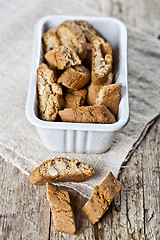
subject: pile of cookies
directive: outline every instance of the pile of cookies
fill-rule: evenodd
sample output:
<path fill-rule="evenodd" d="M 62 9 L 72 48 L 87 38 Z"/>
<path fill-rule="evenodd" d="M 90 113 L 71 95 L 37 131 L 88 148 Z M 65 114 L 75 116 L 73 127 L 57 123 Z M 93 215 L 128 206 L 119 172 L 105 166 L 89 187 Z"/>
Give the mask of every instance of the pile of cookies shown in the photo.
<path fill-rule="evenodd" d="M 61 187 L 51 184 L 57 182 L 83 182 L 91 177 L 96 173 L 91 165 L 80 162 L 77 160 L 70 160 L 66 158 L 53 158 L 55 159 L 48 160 L 32 171 L 29 176 L 29 180 L 34 184 L 46 184 L 47 188 L 47 197 L 51 207 L 52 213 L 54 217 L 54 224 L 56 230 L 70 234 L 74 234 L 76 230 L 76 227 L 74 219 L 74 214 L 71 205 L 69 194 L 67 190 Z M 109 206 L 114 198 L 122 188 L 122 184 L 115 178 L 111 172 L 109 173 L 102 182 L 99 186 L 95 186 L 93 193 L 89 201 L 83 206 L 82 210 L 86 215 L 90 221 L 94 224 L 100 220 L 104 213 L 108 210 Z"/>
<path fill-rule="evenodd" d="M 88 23 L 82 20 L 68 20 L 60 24 L 57 29 L 51 29 L 43 34 L 42 38 L 44 49 L 44 55 L 45 63 L 41 63 L 37 70 L 38 99 L 39 101 L 39 118 L 46 121 L 60 121 L 69 122 L 92 123 L 115 123 L 121 97 L 121 83 L 113 83 L 112 63 L 113 65 L 112 49 L 109 43 L 104 40 L 102 36 Z"/>

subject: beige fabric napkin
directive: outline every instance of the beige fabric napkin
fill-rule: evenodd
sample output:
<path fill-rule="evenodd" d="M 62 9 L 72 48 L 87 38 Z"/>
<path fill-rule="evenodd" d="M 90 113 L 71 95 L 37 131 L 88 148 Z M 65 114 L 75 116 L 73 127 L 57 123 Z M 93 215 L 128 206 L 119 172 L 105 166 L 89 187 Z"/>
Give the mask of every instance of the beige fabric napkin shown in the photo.
<path fill-rule="evenodd" d="M 73 0 L 71 6 L 69 1 L 65 0 L 62 5 L 61 1 L 30 1 L 26 2 L 22 1 L 6 2 L 4 1 L 0 11 L 1 20 L 0 25 L 0 53 L 1 59 L 0 70 L 1 74 L 0 89 L 0 94 L 1 98 L 0 105 L 0 155 L 7 161 L 11 162 L 27 174 L 44 161 L 55 157 L 62 156 L 72 159 L 76 158 L 92 165 L 95 169 L 96 173 L 94 177 L 83 183 L 69 183 L 63 184 L 78 191 L 85 196 L 89 197 L 95 185 L 99 184 L 110 170 L 117 177 L 122 164 L 129 159 L 130 156 L 145 135 L 149 126 L 153 123 L 160 112 L 159 95 L 160 97 L 160 43 L 159 41 L 132 29 L 128 29 L 128 73 L 130 104 L 130 120 L 127 126 L 117 134 L 113 144 L 108 152 L 101 154 L 54 153 L 48 150 L 43 146 L 36 130 L 27 120 L 25 116 L 25 108 L 30 68 L 32 51 L 33 29 L 35 22 L 41 17 L 52 14 L 93 15 L 100 15 L 99 11 L 86 6 L 79 1 Z"/>

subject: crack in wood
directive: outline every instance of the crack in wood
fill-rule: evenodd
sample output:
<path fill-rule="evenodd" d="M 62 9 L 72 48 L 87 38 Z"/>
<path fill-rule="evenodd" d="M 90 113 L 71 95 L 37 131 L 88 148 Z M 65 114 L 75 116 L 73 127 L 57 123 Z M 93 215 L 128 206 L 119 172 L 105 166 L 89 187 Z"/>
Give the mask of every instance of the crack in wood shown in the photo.
<path fill-rule="evenodd" d="M 51 207 L 50 209 L 50 216 L 49 227 L 48 240 L 51 240 L 51 228 L 52 216 Z"/>

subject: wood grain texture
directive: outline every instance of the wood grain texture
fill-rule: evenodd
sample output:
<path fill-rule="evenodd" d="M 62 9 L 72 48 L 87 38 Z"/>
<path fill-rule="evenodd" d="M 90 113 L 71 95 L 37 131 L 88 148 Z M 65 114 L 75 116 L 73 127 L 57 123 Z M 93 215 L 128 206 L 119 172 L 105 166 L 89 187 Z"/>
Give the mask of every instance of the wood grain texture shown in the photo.
<path fill-rule="evenodd" d="M 126 240 L 130 239 L 137 240 L 155 240 L 159 239 L 160 219 L 160 204 L 159 185 L 160 169 L 159 165 L 160 153 L 160 118 L 156 123 L 152 126 L 147 135 L 124 168 L 119 177 L 124 186 L 124 188 L 111 204 L 110 208 L 102 218 L 98 224 L 92 225 L 81 210 L 86 201 L 85 199 L 73 190 L 69 190 L 77 227 L 76 234 L 72 235 L 57 232 L 54 228 L 53 221 L 48 202 L 46 198 L 46 190 L 45 186 L 35 186 L 30 183 L 27 177 L 23 174 L 11 164 L 5 162 L 1 158 L 0 173 L 0 187 L 1 191 L 0 202 L 0 238 L 5 240 L 22 239 L 26 240 L 30 239 L 57 240 L 73 240 L 77 239 L 81 240 L 85 239 L 102 240 Z"/>
<path fill-rule="evenodd" d="M 50 210 L 46 196 L 46 191 L 45 186 L 40 187 L 32 185 L 28 179 L 26 175 L 22 174 L 19 169 L 18 169 L 9 163 L 5 163 L 3 159 L 1 159 L 0 170 L 0 187 L 1 191 L 0 198 L 0 239 L 7 240 L 32 239 L 48 239 L 49 235 L 50 215 L 48 214 Z"/>

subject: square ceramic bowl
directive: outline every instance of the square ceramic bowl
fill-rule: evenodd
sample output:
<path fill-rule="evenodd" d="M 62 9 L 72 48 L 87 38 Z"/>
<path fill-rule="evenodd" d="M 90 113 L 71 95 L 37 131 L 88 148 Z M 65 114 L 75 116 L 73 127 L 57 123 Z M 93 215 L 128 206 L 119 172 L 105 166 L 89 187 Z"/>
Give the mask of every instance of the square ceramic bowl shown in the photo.
<path fill-rule="evenodd" d="M 26 114 L 28 121 L 36 127 L 42 141 L 46 148 L 56 152 L 100 153 L 107 151 L 110 147 L 114 138 L 116 132 L 121 129 L 127 124 L 129 117 L 129 102 L 128 93 L 127 70 L 127 31 L 125 25 L 120 21 L 112 18 L 102 17 L 66 16 L 58 16 L 53 15 L 42 18 L 36 23 L 34 31 L 33 54 L 27 101 L 26 108 Z M 109 42 L 113 51 L 113 63 L 114 81 L 122 83 L 123 86 L 121 90 L 122 97 L 120 102 L 118 114 L 116 123 L 112 124 L 100 124 L 80 123 L 58 122 L 49 122 L 39 119 L 38 114 L 38 108 L 36 71 L 40 63 L 43 62 L 43 51 L 42 36 L 49 28 L 57 28 L 63 21 L 68 19 L 70 20 L 79 19 L 85 20 L 88 22 L 103 36 L 105 40 Z"/>

